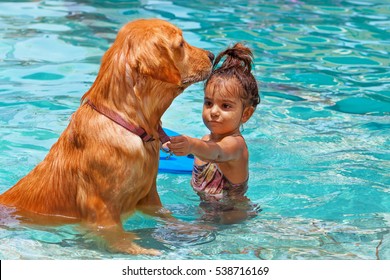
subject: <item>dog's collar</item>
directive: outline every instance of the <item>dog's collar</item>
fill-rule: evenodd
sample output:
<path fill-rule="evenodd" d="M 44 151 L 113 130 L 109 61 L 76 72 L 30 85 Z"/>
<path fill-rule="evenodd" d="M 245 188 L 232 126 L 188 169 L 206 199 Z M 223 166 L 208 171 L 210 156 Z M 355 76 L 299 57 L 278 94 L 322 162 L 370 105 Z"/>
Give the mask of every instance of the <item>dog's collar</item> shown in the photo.
<path fill-rule="evenodd" d="M 101 114 L 105 116 L 111 120 L 124 128 L 140 137 L 144 142 L 150 142 L 155 140 L 152 135 L 148 135 L 146 131 L 141 127 L 133 125 L 125 120 L 117 113 L 103 106 L 98 107 L 89 100 L 87 100 L 86 103 L 87 104 L 96 111 Z M 170 137 L 165 133 L 160 124 L 158 128 L 159 138 L 160 142 L 163 144 L 169 141 L 170 141 Z"/>

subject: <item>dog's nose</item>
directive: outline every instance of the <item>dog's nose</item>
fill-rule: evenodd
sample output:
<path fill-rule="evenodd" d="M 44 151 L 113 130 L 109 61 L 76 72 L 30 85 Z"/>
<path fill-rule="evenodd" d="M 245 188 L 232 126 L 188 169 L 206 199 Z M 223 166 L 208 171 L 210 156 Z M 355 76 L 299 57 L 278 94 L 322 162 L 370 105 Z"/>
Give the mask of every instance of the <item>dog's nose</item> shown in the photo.
<path fill-rule="evenodd" d="M 213 53 L 209 52 L 208 51 L 208 56 L 211 62 L 213 62 L 215 57 Z"/>

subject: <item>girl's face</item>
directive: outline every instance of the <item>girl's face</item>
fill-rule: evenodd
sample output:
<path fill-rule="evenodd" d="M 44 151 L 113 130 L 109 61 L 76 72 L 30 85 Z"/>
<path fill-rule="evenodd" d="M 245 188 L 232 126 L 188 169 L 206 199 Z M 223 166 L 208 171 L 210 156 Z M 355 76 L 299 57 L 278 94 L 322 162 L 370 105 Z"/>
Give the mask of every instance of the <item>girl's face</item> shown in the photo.
<path fill-rule="evenodd" d="M 239 129 L 241 124 L 246 122 L 253 113 L 253 107 L 248 107 L 244 108 L 244 105 L 240 97 L 239 92 L 240 89 L 237 81 L 231 79 L 217 82 L 210 81 L 207 86 L 205 92 L 203 111 L 202 115 L 204 123 L 211 133 L 216 135 L 223 136 L 239 133 Z"/>

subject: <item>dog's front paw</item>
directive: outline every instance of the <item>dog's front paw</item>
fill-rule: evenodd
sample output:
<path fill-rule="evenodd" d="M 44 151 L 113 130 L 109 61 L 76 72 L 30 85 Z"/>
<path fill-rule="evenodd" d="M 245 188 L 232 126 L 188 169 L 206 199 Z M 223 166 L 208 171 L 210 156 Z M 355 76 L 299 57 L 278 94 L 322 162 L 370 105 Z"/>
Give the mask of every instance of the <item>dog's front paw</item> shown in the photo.
<path fill-rule="evenodd" d="M 119 253 L 129 254 L 133 255 L 137 255 L 141 254 L 146 255 L 157 256 L 162 254 L 161 252 L 155 249 L 148 248 L 144 248 L 134 243 L 116 242 L 114 243 L 109 245 L 108 249 L 112 252 Z"/>

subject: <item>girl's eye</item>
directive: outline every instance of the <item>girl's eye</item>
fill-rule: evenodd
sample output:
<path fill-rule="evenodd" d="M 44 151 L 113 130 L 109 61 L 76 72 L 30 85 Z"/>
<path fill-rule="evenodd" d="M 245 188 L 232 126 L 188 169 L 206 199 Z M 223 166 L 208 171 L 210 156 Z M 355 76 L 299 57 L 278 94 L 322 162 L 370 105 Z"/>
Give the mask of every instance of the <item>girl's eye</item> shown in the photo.
<path fill-rule="evenodd" d="M 223 108 L 225 109 L 229 109 L 233 107 L 229 104 L 225 103 L 224 105 L 223 103 Z"/>
<path fill-rule="evenodd" d="M 204 103 L 205 106 L 208 107 L 212 106 L 212 102 L 205 100 Z"/>

